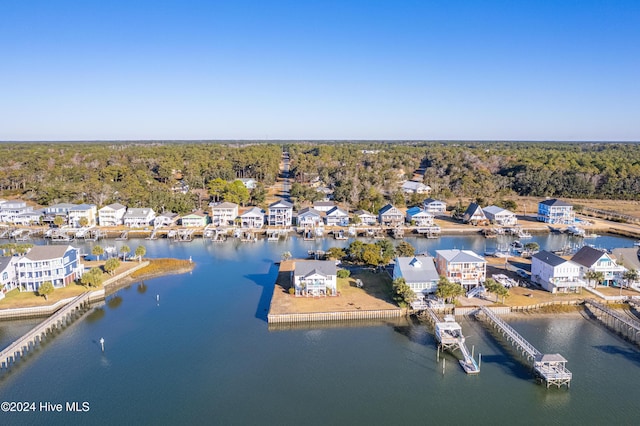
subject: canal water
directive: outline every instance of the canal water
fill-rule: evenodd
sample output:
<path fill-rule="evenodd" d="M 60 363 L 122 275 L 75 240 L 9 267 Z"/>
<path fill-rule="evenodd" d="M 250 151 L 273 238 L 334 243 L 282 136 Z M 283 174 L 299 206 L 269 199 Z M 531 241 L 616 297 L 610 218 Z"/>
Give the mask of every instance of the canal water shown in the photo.
<path fill-rule="evenodd" d="M 150 257 L 192 258 L 197 265 L 191 274 L 160 277 L 125 287 L 32 353 L 13 369 L 0 375 L 0 401 L 35 403 L 36 412 L 0 412 L 0 424 L 242 424 L 443 424 L 635 424 L 640 415 L 636 393 L 640 379 L 640 351 L 591 320 L 578 316 L 538 317 L 531 319 L 509 318 L 509 323 L 542 352 L 563 354 L 574 377 L 570 389 L 548 389 L 535 383 L 531 370 L 481 324 L 472 320 L 461 320 L 469 348 L 482 355 L 482 373 L 477 376 L 466 376 L 453 356 L 446 354 L 446 372 L 436 360 L 436 342 L 426 325 L 410 321 L 335 323 L 272 328 L 265 323 L 277 269 L 274 264 L 285 250 L 303 258 L 307 251 L 347 245 L 348 241 L 307 242 L 294 238 L 285 242 L 215 243 L 199 240 L 189 243 L 171 243 L 165 240 L 125 242 L 132 248 L 144 244 Z M 484 251 L 484 238 L 451 236 L 437 240 L 408 239 L 420 252 L 456 248 Z M 0 348 L 8 344 L 38 321 L 0 322 Z M 565 246 L 564 236 L 548 235 L 533 238 L 544 248 L 555 249 Z M 615 237 L 601 237 L 592 242 L 606 248 L 630 246 L 632 241 Z M 40 403 L 63 404 L 63 412 L 41 412 Z M 74 403 L 86 412 L 67 412 L 65 403 Z M 104 241 L 99 244 L 119 246 L 122 242 Z M 105 352 L 100 351 L 100 338 L 105 340 Z"/>

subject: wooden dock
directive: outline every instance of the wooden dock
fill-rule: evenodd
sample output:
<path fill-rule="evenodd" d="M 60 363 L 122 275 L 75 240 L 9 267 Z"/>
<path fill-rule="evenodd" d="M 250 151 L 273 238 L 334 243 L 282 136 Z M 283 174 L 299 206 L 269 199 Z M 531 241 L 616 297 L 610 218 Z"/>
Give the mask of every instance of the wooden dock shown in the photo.
<path fill-rule="evenodd" d="M 632 319 L 632 318 L 617 311 L 609 308 L 602 304 L 592 299 L 589 299 L 584 302 L 585 307 L 601 322 L 608 328 L 620 334 L 627 339 L 637 344 L 640 342 L 640 321 Z M 638 306 L 633 302 L 629 302 L 633 306 Z"/>
<path fill-rule="evenodd" d="M 474 315 L 478 318 L 483 318 L 501 332 L 508 342 L 520 352 L 522 356 L 532 363 L 536 376 L 544 382 L 548 389 L 551 385 L 555 385 L 559 388 L 563 385 L 570 386 L 570 382 L 572 378 L 572 373 L 565 366 L 567 360 L 559 354 L 543 354 L 510 326 L 493 312 L 485 307 L 480 307 Z"/>
<path fill-rule="evenodd" d="M 77 317 L 78 313 L 84 312 L 90 303 L 90 292 L 85 292 L 72 300 L 63 308 L 43 322 L 38 325 L 0 352 L 0 369 L 8 369 L 21 358 L 22 358 L 49 334 L 72 322 Z"/>

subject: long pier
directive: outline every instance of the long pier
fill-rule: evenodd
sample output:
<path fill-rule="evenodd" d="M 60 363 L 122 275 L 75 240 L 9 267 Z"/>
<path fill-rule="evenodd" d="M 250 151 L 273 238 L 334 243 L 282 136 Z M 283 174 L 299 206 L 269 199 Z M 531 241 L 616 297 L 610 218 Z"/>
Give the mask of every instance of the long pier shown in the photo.
<path fill-rule="evenodd" d="M 528 361 L 532 362 L 535 373 L 546 385 L 547 389 L 552 385 L 556 385 L 558 388 L 566 384 L 569 388 L 572 377 L 572 373 L 565 367 L 567 360 L 559 354 L 543 354 L 510 326 L 493 312 L 485 307 L 481 307 L 475 313 L 476 317 L 481 317 L 485 318 L 487 322 L 494 326 Z"/>
<path fill-rule="evenodd" d="M 20 359 L 24 357 L 29 351 L 35 347 L 37 343 L 41 343 L 46 336 L 56 330 L 73 321 L 79 311 L 83 311 L 90 304 L 90 292 L 86 292 L 73 299 L 64 307 L 52 316 L 38 325 L 0 352 L 0 369 L 8 369 Z"/>
<path fill-rule="evenodd" d="M 592 299 L 589 299 L 584 302 L 585 307 L 601 322 L 610 329 L 621 334 L 623 336 L 629 340 L 636 343 L 640 343 L 640 322 L 609 308 L 598 302 Z M 637 306 L 635 303 L 631 302 L 632 306 Z"/>

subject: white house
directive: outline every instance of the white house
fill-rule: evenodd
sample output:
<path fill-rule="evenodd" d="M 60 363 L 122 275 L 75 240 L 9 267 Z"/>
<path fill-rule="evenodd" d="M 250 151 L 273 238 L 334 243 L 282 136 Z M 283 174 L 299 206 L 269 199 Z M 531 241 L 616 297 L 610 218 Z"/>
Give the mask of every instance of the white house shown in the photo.
<path fill-rule="evenodd" d="M 409 194 L 429 194 L 431 191 L 431 187 L 420 182 L 409 180 L 411 181 L 406 181 L 402 184 L 401 189 L 404 193 Z"/>
<path fill-rule="evenodd" d="M 211 221 L 212 225 L 217 226 L 226 226 L 233 225 L 235 220 L 238 216 L 239 208 L 237 204 L 230 202 L 222 202 L 210 205 L 211 215 Z"/>
<path fill-rule="evenodd" d="M 92 204 L 78 204 L 80 205 L 75 205 L 68 210 L 68 222 L 71 226 L 76 227 L 81 227 L 81 219 L 85 218 L 87 222 L 87 226 L 95 226 L 97 217 L 97 209 L 96 205 Z"/>
<path fill-rule="evenodd" d="M 98 210 L 98 221 L 100 226 L 118 226 L 123 224 L 123 218 L 125 214 L 127 209 L 124 205 L 118 203 L 114 203 L 103 207 Z"/>
<path fill-rule="evenodd" d="M 129 208 L 125 214 L 123 218 L 123 225 L 131 227 L 144 227 L 152 225 L 154 221 L 156 215 L 153 209 L 149 208 Z"/>
<path fill-rule="evenodd" d="M 252 208 L 239 215 L 241 222 L 241 227 L 248 229 L 260 229 L 264 226 L 265 216 L 265 212 L 257 207 L 252 207 Z"/>
<path fill-rule="evenodd" d="M 454 250 L 436 250 L 436 267 L 439 274 L 444 276 L 452 282 L 460 283 L 467 291 L 478 286 L 486 280 L 486 260 L 472 251 L 466 250 L 452 249 Z"/>
<path fill-rule="evenodd" d="M 488 223 L 488 220 L 485 215 L 482 208 L 478 204 L 474 203 L 470 203 L 467 209 L 463 215 L 462 219 L 464 223 L 469 223 L 473 225 L 482 225 Z"/>
<path fill-rule="evenodd" d="M 513 226 L 517 225 L 517 217 L 514 213 L 510 211 L 494 205 L 488 206 L 482 209 L 487 219 L 492 223 L 501 226 Z"/>
<path fill-rule="evenodd" d="M 585 281 L 581 279 L 581 271 L 580 265 L 570 260 L 567 260 L 550 252 L 543 250 L 533 255 L 531 267 L 531 280 L 535 283 L 540 284 L 543 288 L 552 293 L 561 292 L 576 291 L 585 286 Z"/>
<path fill-rule="evenodd" d="M 41 220 L 44 214 L 42 210 L 33 211 L 24 213 L 14 216 L 13 220 L 13 224 L 18 225 L 22 225 L 26 226 L 40 223 Z"/>
<path fill-rule="evenodd" d="M 287 227 L 292 225 L 293 209 L 293 204 L 284 200 L 280 200 L 273 203 L 268 207 L 267 218 L 268 225 L 273 226 L 285 226 Z"/>
<path fill-rule="evenodd" d="M 84 268 L 81 262 L 78 249 L 71 246 L 64 246 L 51 245 L 47 246 L 35 246 L 25 255 L 17 260 L 16 265 L 16 272 L 18 285 L 22 286 L 29 291 L 36 291 L 43 282 L 50 281 L 57 288 L 65 286 L 73 282 L 77 279 L 81 278 Z"/>
<path fill-rule="evenodd" d="M 293 282 L 296 295 L 318 296 L 325 295 L 337 296 L 337 269 L 334 261 L 308 260 L 295 260 L 292 283 Z"/>
<path fill-rule="evenodd" d="M 423 207 L 425 211 L 435 216 L 445 214 L 446 212 L 446 204 L 444 201 L 436 200 L 432 198 L 428 198 L 423 201 Z"/>
<path fill-rule="evenodd" d="M 433 226 L 434 216 L 417 206 L 408 209 L 406 213 L 406 219 L 407 223 L 412 223 L 419 227 L 428 227 Z"/>
<path fill-rule="evenodd" d="M 5 201 L 0 204 L 0 222 L 9 223 L 14 223 L 14 218 L 19 215 L 33 211 L 33 208 L 31 206 L 27 206 L 26 202 L 21 200 L 13 200 L 9 201 Z"/>
<path fill-rule="evenodd" d="M 298 212 L 297 219 L 297 225 L 300 227 L 316 227 L 324 223 L 323 221 L 321 213 L 315 209 L 311 207 L 307 207 L 302 209 Z"/>
<path fill-rule="evenodd" d="M 257 185 L 257 181 L 251 178 L 241 178 L 236 180 L 240 180 L 246 188 L 250 190 L 255 189 Z"/>
<path fill-rule="evenodd" d="M 181 217 L 181 225 L 184 227 L 206 227 L 209 218 L 207 214 L 201 211 L 196 211 Z"/>
<path fill-rule="evenodd" d="M 15 266 L 18 260 L 18 257 L 12 256 L 6 257 L 0 257 L 0 300 L 4 298 L 6 293 L 17 287 L 17 283 L 18 284 Z"/>
<path fill-rule="evenodd" d="M 323 212 L 327 212 L 335 207 L 336 207 L 335 203 L 331 201 L 317 201 L 313 203 L 313 207 L 316 211 Z"/>
<path fill-rule="evenodd" d="M 327 226 L 349 226 L 349 214 L 345 211 L 336 206 L 330 210 L 326 212 L 325 219 Z"/>
<path fill-rule="evenodd" d="M 580 277 L 589 284 L 589 280 L 585 279 L 585 273 L 590 270 L 594 272 L 602 272 L 604 278 L 602 285 L 607 286 L 619 284 L 623 282 L 622 275 L 626 270 L 626 268 L 617 264 L 614 258 L 605 251 L 596 249 L 589 246 L 583 246 L 579 251 L 574 254 L 571 260 L 580 266 Z M 592 282 L 594 288 L 596 283 Z"/>
<path fill-rule="evenodd" d="M 575 221 L 575 214 L 573 211 L 573 206 L 567 203 L 557 199 L 550 199 L 542 201 L 538 205 L 538 212 L 537 219 L 539 221 L 551 224 L 573 225 Z"/>
<path fill-rule="evenodd" d="M 154 219 L 154 227 L 171 226 L 176 225 L 180 217 L 177 213 L 169 212 L 168 211 L 158 215 Z"/>
<path fill-rule="evenodd" d="M 365 210 L 356 210 L 354 213 L 354 217 L 358 217 L 360 221 L 361 224 L 368 225 L 373 225 L 377 223 L 377 217 L 371 213 Z"/>
<path fill-rule="evenodd" d="M 428 295 L 436 292 L 438 286 L 439 276 L 435 266 L 434 258 L 429 256 L 420 256 L 416 257 L 396 257 L 393 272 L 393 279 L 404 278 L 406 284 L 410 287 L 417 297 L 417 305 L 423 304 Z"/>
<path fill-rule="evenodd" d="M 390 226 L 403 225 L 404 221 L 405 214 L 397 208 L 390 204 L 387 204 L 379 210 L 378 217 L 379 222 L 384 225 Z"/>

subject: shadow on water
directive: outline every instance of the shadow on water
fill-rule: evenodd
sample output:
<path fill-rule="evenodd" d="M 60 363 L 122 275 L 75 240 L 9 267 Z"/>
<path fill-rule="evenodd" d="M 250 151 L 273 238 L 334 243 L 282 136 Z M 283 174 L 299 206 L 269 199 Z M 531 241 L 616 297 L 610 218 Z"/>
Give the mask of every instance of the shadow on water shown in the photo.
<path fill-rule="evenodd" d="M 122 303 L 123 299 L 121 296 L 117 295 L 112 297 L 107 301 L 107 306 L 111 309 L 115 309 L 119 307 Z"/>
<path fill-rule="evenodd" d="M 252 281 L 258 286 L 262 287 L 261 295 L 257 305 L 255 317 L 266 322 L 268 313 L 272 298 L 274 289 L 274 283 L 277 282 L 269 277 L 277 276 L 280 281 L 280 277 L 278 273 L 279 266 L 270 259 L 264 259 L 264 261 L 270 263 L 270 267 L 268 273 L 264 274 L 253 274 L 245 275 L 244 277 Z"/>
<path fill-rule="evenodd" d="M 100 320 L 104 317 L 106 313 L 104 309 L 101 307 L 97 307 L 99 308 L 94 308 L 92 312 L 87 315 L 86 320 L 87 322 L 92 323 L 98 322 Z"/>
<path fill-rule="evenodd" d="M 639 366 L 640 366 L 640 353 L 637 351 L 628 349 L 620 346 L 614 345 L 595 345 L 593 347 L 607 354 L 621 356 Z"/>

